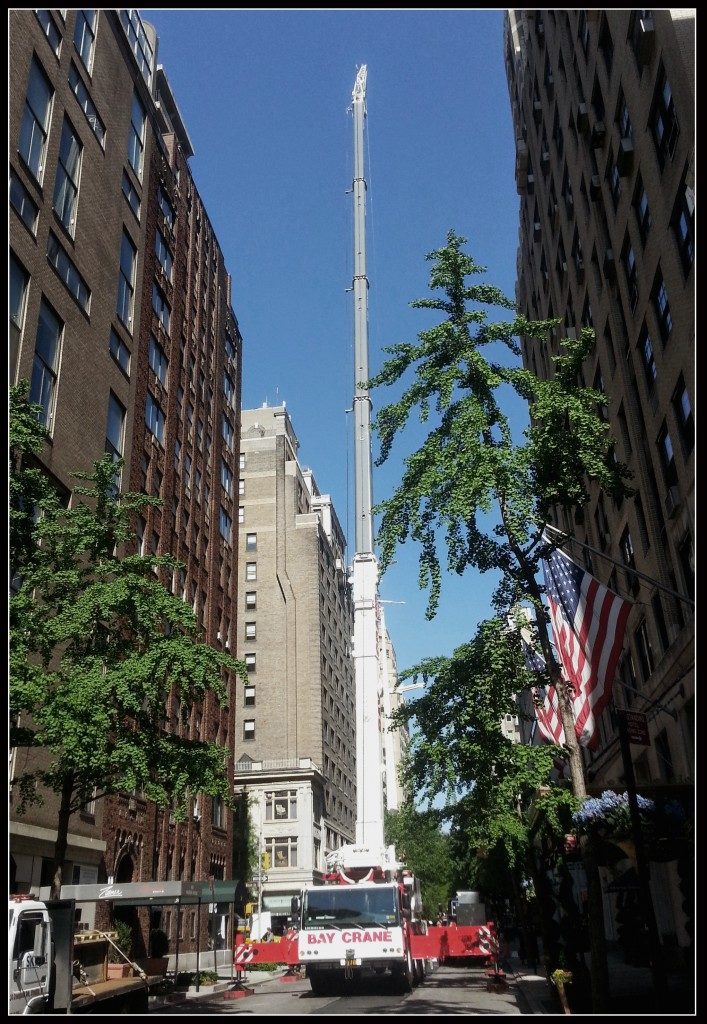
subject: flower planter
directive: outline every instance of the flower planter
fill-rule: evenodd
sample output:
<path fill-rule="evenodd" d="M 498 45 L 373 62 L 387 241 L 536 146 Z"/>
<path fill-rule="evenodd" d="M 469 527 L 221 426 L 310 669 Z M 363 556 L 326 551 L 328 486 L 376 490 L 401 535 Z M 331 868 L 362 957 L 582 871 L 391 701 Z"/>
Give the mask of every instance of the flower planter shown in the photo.
<path fill-rule="evenodd" d="M 106 967 L 106 976 L 108 980 L 112 979 L 130 977 L 132 974 L 133 969 L 130 963 L 108 963 Z"/>
<path fill-rule="evenodd" d="M 143 969 L 148 976 L 163 976 L 167 973 L 169 960 L 166 956 L 164 957 L 153 957 L 141 959 L 137 961 L 139 966 Z"/>

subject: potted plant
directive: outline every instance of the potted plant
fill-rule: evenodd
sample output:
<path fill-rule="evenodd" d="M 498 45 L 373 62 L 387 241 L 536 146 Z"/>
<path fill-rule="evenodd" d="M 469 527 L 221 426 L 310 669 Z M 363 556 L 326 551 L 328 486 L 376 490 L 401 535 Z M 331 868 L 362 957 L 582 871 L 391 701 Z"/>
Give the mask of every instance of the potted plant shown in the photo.
<path fill-rule="evenodd" d="M 117 920 L 112 927 L 115 935 L 113 942 L 108 944 L 107 979 L 129 977 L 133 971 L 132 964 L 125 958 L 129 958 L 132 944 L 132 929 L 128 922 Z"/>
<path fill-rule="evenodd" d="M 598 797 L 586 798 L 573 816 L 573 820 L 578 830 L 589 834 L 593 834 L 614 843 L 632 842 L 633 836 L 630 810 L 627 792 L 620 794 L 607 789 Z M 655 811 L 655 802 L 637 795 L 637 802 L 642 828 L 647 835 L 653 823 Z"/>
<path fill-rule="evenodd" d="M 169 941 L 167 934 L 161 929 L 153 929 L 150 933 L 150 956 L 139 961 L 140 967 L 149 975 L 165 975 L 167 971 L 169 961 L 168 957 Z"/>

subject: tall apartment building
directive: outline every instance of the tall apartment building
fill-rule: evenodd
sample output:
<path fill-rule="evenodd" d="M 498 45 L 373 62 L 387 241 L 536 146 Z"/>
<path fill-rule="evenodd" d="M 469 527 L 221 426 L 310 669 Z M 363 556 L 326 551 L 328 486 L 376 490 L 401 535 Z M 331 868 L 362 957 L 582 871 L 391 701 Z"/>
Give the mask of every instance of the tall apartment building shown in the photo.
<path fill-rule="evenodd" d="M 325 854 L 354 839 L 356 800 L 355 745 L 355 680 L 351 649 L 353 610 L 345 560 L 345 538 L 329 495 L 320 493 L 312 472 L 300 465 L 297 455 L 299 444 L 285 405 L 242 411 L 239 510 L 239 597 L 242 625 L 238 630 L 236 652 L 248 669 L 248 685 L 239 684 L 236 705 L 235 788 L 250 798 L 252 824 L 263 851 L 271 855 L 262 907 L 284 917 L 290 913 L 290 897 L 325 870 Z"/>
<path fill-rule="evenodd" d="M 532 319 L 560 317 L 564 322 L 543 347 L 523 339 L 523 363 L 541 376 L 550 376 L 560 337 L 586 325 L 594 328 L 598 343 L 584 366 L 583 381 L 608 395 L 606 414 L 616 445 L 616 456 L 630 467 L 635 496 L 617 504 L 592 489 L 583 514 L 572 523 L 558 514 L 556 524 L 595 551 L 573 544 L 568 553 L 613 589 L 634 601 L 615 687 L 616 703 L 648 714 L 651 746 L 632 749 L 639 790 L 649 795 L 669 791 L 691 804 L 694 779 L 694 617 L 689 601 L 694 591 L 694 238 L 694 10 L 509 10 L 505 19 L 504 49 L 516 144 L 516 182 L 521 201 L 516 296 L 519 309 Z M 652 866 L 659 928 L 665 943 L 690 944 L 675 862 Z M 593 790 L 624 788 L 622 760 L 610 709 L 602 715 L 600 748 L 586 759 Z"/>
<path fill-rule="evenodd" d="M 191 604 L 208 642 L 222 649 L 235 648 L 237 563 L 235 495 L 224 483 L 224 466 L 236 478 L 240 428 L 241 336 L 230 302 L 231 287 L 221 251 L 188 166 L 193 149 L 164 70 L 157 62 L 157 38 L 135 10 L 14 10 L 10 12 L 10 261 L 11 381 L 28 378 L 50 436 L 40 462 L 66 495 L 73 471 L 88 469 L 106 450 L 126 459 L 121 486 L 161 497 L 163 506 L 136 522 L 138 546 L 143 552 L 172 553 L 185 563 L 185 569 L 163 583 Z M 220 879 L 232 877 L 233 825 L 221 801 L 197 797 L 188 821 L 179 825 L 135 793 L 99 800 L 71 818 L 65 878 L 68 882 Z M 56 799 L 49 793 L 44 804 L 19 817 L 11 810 L 11 843 L 16 889 L 45 885 L 55 837 Z M 188 735 L 214 740 L 230 752 L 228 773 L 232 774 L 235 678 L 229 679 L 229 708 L 218 709 L 212 696 L 193 712 Z M 197 925 L 183 922 L 182 949 L 190 949 Z M 182 728 L 172 700 L 166 709 L 167 728 Z M 161 922 L 175 940 L 176 915 L 165 914 Z M 27 764 L 28 751 L 14 752 L 15 769 Z"/>

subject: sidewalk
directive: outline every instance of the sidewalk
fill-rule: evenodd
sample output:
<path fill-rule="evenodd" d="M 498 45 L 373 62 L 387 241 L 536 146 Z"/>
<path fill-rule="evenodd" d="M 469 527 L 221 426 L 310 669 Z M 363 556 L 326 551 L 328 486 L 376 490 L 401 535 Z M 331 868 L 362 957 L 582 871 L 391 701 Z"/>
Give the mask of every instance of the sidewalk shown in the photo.
<path fill-rule="evenodd" d="M 201 984 L 197 992 L 196 985 L 192 985 L 187 989 L 178 990 L 165 995 L 149 996 L 149 1009 L 161 1008 L 196 999 L 205 999 L 232 989 L 235 985 L 237 975 L 231 975 L 230 965 L 224 965 L 217 968 L 218 980 L 215 984 Z M 267 981 L 282 977 L 286 971 L 286 967 L 280 965 L 273 971 L 250 971 L 241 976 L 245 987 L 250 989 L 255 988 Z"/>
<path fill-rule="evenodd" d="M 694 987 L 688 975 L 673 972 L 668 976 L 666 986 L 666 1005 L 662 1009 L 658 1006 L 651 973 L 649 967 L 634 967 L 625 963 L 620 948 L 609 948 L 608 953 L 609 985 L 610 992 L 608 1012 L 612 1014 L 682 1014 L 691 1015 L 695 1012 Z M 515 949 L 511 954 L 509 980 L 516 988 L 527 1005 L 530 1014 L 555 1014 L 562 1013 L 559 999 L 545 977 L 535 973 L 532 967 L 522 965 Z M 572 990 L 569 986 L 568 993 L 572 1008 Z"/>

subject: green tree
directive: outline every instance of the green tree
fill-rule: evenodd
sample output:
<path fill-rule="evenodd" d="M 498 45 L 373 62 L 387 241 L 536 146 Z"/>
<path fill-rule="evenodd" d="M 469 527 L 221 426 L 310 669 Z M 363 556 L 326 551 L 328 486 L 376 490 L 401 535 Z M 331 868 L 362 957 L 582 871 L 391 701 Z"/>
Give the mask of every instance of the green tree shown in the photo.
<path fill-rule="evenodd" d="M 411 539 L 420 545 L 419 582 L 430 591 L 428 615 L 433 616 L 440 598 L 441 570 L 438 543 L 446 546 L 448 570 L 461 574 L 468 568 L 501 572 L 493 603 L 504 618 L 517 601 L 534 605 L 539 623 L 537 639 L 552 683 L 557 687 L 575 798 L 586 794 L 581 755 L 574 732 L 571 703 L 551 647 L 538 576 L 539 561 L 550 552 L 542 532 L 558 508 L 574 516 L 587 501 L 586 479 L 593 481 L 615 498 L 627 494 L 626 469 L 615 460 L 607 425 L 597 413 L 606 398 L 598 391 L 578 385 L 579 373 L 595 342 L 592 330 L 582 330 L 578 339 L 560 339 L 552 377 L 546 381 L 517 365 L 520 348 L 515 338 L 524 337 L 528 345 L 549 346 L 560 321 L 532 322 L 515 311 L 514 304 L 495 286 L 465 281 L 486 271 L 461 249 L 466 240 L 449 231 L 446 246 L 427 255 L 433 263 L 429 286 L 443 295 L 412 302 L 413 307 L 444 313 L 444 321 L 419 333 L 419 344 L 399 344 L 388 350 L 390 357 L 368 386 L 397 385 L 410 371 L 413 378 L 399 399 L 382 408 L 374 422 L 382 440 L 378 465 L 386 460 L 396 437 L 403 431 L 414 410 L 425 423 L 434 409 L 436 423 L 419 449 L 406 457 L 402 481 L 393 495 L 378 506 L 382 516 L 379 536 L 382 572 L 389 565 L 398 546 Z M 607 990 L 601 891 L 591 844 L 582 844 L 590 891 L 594 1012 L 605 1010 Z M 530 405 L 530 423 L 521 442 L 514 442 L 509 421 L 499 401 L 508 388 Z M 514 355 L 512 366 L 484 357 L 484 348 L 493 342 Z M 512 311 L 512 319 L 491 323 L 486 306 Z"/>
<path fill-rule="evenodd" d="M 424 918 L 435 919 L 439 904 L 446 907 L 453 892 L 453 881 L 455 873 L 455 866 L 451 856 L 448 835 L 441 831 L 438 815 L 432 811 L 418 811 L 411 802 L 407 802 L 396 811 L 386 813 L 385 822 L 386 843 L 395 845 L 397 858 L 411 869 L 420 882 Z"/>
<path fill-rule="evenodd" d="M 226 705 L 228 672 L 247 678 L 244 665 L 203 642 L 191 607 L 170 594 L 162 580 L 181 565 L 170 556 L 122 555 L 135 536 L 133 522 L 140 509 L 160 502 L 143 494 L 119 493 L 115 481 L 121 465 L 107 456 L 94 464 L 92 473 L 75 475 L 89 486 L 76 486 L 70 508 L 65 508 L 32 458 L 41 451 L 45 435 L 26 399 L 26 385 L 11 391 L 10 428 L 11 482 L 10 556 L 13 587 L 10 604 L 10 685 L 11 745 L 33 749 L 12 784 L 18 814 L 41 799 L 41 786 L 60 794 L 52 885 L 53 896 L 60 891 L 70 817 L 92 798 L 142 788 L 148 799 L 173 809 L 176 819 L 184 819 L 192 795 L 202 793 L 232 802 L 232 784 L 226 769 L 226 751 L 212 742 L 185 739 L 166 729 L 166 707 L 171 694 L 178 700 L 182 722 L 187 724 L 192 708 L 212 696 L 221 707 Z"/>

